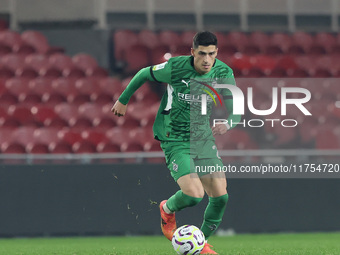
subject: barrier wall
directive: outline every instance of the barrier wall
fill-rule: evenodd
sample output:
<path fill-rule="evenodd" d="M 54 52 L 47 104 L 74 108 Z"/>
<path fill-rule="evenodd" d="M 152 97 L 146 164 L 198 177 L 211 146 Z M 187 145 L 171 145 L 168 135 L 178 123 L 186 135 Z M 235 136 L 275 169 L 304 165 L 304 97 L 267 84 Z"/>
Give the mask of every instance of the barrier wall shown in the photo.
<path fill-rule="evenodd" d="M 95 165 L 0 165 L 0 199 L 1 203 L 0 218 L 0 236 L 8 237 L 15 236 L 97 235 L 150 234 L 160 234 L 158 203 L 172 195 L 177 189 L 177 185 L 173 181 L 164 165 L 103 164 Z M 293 231 L 340 231 L 339 209 L 340 179 L 231 179 L 228 181 L 230 198 L 225 217 L 220 229 L 233 229 L 238 233 L 243 233 Z M 177 213 L 178 225 L 189 224 L 200 225 L 207 201 L 207 197 L 197 206 Z"/>

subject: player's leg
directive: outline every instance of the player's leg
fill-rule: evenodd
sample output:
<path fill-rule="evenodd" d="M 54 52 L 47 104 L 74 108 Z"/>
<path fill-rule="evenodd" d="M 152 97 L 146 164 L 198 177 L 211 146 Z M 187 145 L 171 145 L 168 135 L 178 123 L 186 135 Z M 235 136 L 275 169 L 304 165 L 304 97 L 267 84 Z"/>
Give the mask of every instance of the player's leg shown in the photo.
<path fill-rule="evenodd" d="M 213 174 L 208 174 L 201 177 L 201 180 L 205 190 L 208 195 L 209 199 L 208 204 L 204 213 L 204 219 L 202 224 L 201 229 L 204 234 L 206 239 L 206 244 L 200 254 L 217 254 L 212 248 L 212 247 L 207 241 L 212 234 L 216 231 L 222 221 L 222 218 L 224 214 L 228 200 L 227 185 L 226 179 L 224 174 L 218 173 L 211 173 Z"/>
<path fill-rule="evenodd" d="M 173 233 L 176 229 L 175 212 L 179 211 L 187 207 L 193 206 L 199 203 L 202 199 L 204 195 L 204 188 L 197 174 L 192 172 L 194 162 L 190 156 L 190 151 L 188 146 L 182 143 L 177 146 L 167 144 L 162 146 L 166 156 L 167 164 L 172 176 L 181 189 L 168 199 L 161 202 L 160 207 L 162 222 L 162 230 L 164 235 L 170 240 L 171 240 Z"/>

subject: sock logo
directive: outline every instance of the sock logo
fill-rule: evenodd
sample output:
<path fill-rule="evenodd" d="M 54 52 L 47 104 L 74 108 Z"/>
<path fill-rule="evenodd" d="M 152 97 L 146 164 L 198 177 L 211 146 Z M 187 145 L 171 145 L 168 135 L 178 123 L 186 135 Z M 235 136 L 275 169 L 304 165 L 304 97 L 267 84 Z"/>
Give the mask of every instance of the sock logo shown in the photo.
<path fill-rule="evenodd" d="M 216 224 L 213 224 L 209 226 L 210 230 L 213 231 L 217 229 L 217 228 Z"/>
<path fill-rule="evenodd" d="M 175 159 L 173 162 L 172 160 L 173 170 L 173 171 L 177 172 L 178 170 L 178 164 L 175 163 Z"/>

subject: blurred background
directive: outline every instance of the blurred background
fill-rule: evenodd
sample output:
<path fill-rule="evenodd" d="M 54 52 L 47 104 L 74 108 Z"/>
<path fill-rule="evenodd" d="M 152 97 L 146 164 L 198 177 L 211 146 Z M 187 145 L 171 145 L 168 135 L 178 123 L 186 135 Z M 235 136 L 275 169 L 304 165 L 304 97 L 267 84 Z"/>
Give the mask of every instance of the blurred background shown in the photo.
<path fill-rule="evenodd" d="M 269 163 L 274 164 L 301 164 L 311 162 L 340 164 L 340 36 L 339 32 L 340 0 L 144 0 L 135 1 L 127 0 L 0 0 L 0 198 L 3 204 L 0 214 L 0 236 L 160 234 L 158 208 L 158 202 L 172 195 L 177 189 L 166 167 L 159 143 L 153 139 L 152 126 L 165 86 L 148 82 L 136 92 L 130 101 L 127 114 L 124 118 L 116 118 L 109 110 L 137 71 L 144 67 L 164 62 L 173 56 L 189 55 L 193 36 L 197 31 L 208 30 L 215 32 L 218 38 L 219 58 L 233 68 L 237 84 L 245 93 L 248 87 L 253 88 L 255 109 L 269 109 L 272 102 L 272 87 L 303 87 L 311 91 L 312 97 L 306 106 L 313 116 L 305 116 L 296 108 L 288 108 L 287 116 L 282 118 L 279 109 L 267 118 L 294 119 L 299 123 L 295 128 L 285 128 L 280 125 L 252 128 L 239 126 L 218 139 L 217 144 L 225 163 L 237 165 Z M 326 177 L 310 175 L 300 176 L 288 175 L 281 178 L 233 178 L 229 179 L 230 207 L 219 232 L 335 231 L 340 229 L 338 198 L 340 194 L 339 167 Z M 205 203 L 179 217 L 181 223 L 199 224 Z M 243 119 L 265 119 L 247 112 Z M 216 116 L 223 116 L 224 111 L 217 109 Z"/>

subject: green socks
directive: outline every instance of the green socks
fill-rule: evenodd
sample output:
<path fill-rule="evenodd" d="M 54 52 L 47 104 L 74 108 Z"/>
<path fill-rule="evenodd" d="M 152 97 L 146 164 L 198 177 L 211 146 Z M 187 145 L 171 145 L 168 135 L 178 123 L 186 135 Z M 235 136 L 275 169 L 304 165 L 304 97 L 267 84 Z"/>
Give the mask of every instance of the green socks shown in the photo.
<path fill-rule="evenodd" d="M 206 240 L 212 235 L 219 226 L 222 220 L 225 211 L 229 196 L 230 195 L 226 194 L 219 197 L 209 197 L 209 202 L 205 211 L 204 216 L 204 220 L 201 229 L 205 236 Z M 199 203 L 203 199 L 189 196 L 185 194 L 180 190 L 171 197 L 166 201 L 166 206 L 170 211 L 174 212 L 179 211 L 187 207 L 193 206 Z"/>
<path fill-rule="evenodd" d="M 179 211 L 187 207 L 190 207 L 195 205 L 199 203 L 202 199 L 203 198 L 198 198 L 189 196 L 185 194 L 180 190 L 167 200 L 166 205 L 170 211 L 174 212 Z"/>
<path fill-rule="evenodd" d="M 209 197 L 209 202 L 205 211 L 204 216 L 204 220 L 201 229 L 205 236 L 206 240 L 213 234 L 220 224 L 225 211 L 229 196 L 226 193 L 225 195 L 218 197 Z"/>

